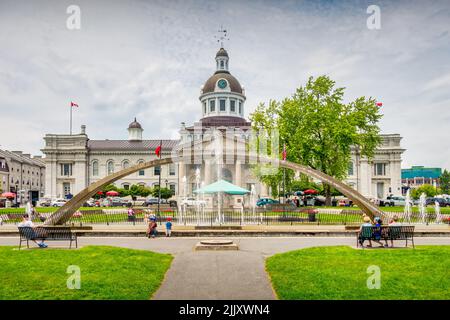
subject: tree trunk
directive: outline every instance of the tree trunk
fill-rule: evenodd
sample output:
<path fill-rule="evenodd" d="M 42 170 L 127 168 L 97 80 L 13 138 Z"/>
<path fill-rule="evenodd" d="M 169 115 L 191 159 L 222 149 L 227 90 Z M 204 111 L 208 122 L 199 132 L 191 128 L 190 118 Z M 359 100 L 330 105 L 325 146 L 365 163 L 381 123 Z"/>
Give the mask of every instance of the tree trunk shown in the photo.
<path fill-rule="evenodd" d="M 331 188 L 328 184 L 324 184 L 325 200 L 325 204 L 326 206 L 330 206 L 332 205 L 331 196 Z"/>

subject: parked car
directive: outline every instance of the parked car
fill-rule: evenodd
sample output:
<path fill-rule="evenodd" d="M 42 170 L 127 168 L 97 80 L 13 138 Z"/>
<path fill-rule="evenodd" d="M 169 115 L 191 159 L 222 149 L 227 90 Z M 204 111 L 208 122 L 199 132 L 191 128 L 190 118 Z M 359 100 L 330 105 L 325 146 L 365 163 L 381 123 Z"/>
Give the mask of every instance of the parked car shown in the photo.
<path fill-rule="evenodd" d="M 53 201 L 52 200 L 51 205 L 53 207 L 61 207 L 66 204 L 68 200 L 64 199 L 57 199 Z"/>
<path fill-rule="evenodd" d="M 187 197 L 189 198 L 184 199 L 181 201 L 181 205 L 194 206 L 206 206 L 207 202 L 204 200 L 196 200 L 198 199 L 191 197 Z"/>
<path fill-rule="evenodd" d="M 406 198 L 402 196 L 388 196 L 386 199 L 381 201 L 380 205 L 383 206 L 405 206 L 406 202 Z"/>
<path fill-rule="evenodd" d="M 125 206 L 127 205 L 127 201 L 124 200 L 118 197 L 115 197 L 111 199 L 111 206 L 116 207 Z"/>
<path fill-rule="evenodd" d="M 430 198 L 426 199 L 426 205 L 435 205 L 435 202 L 438 202 L 441 208 L 442 207 L 450 206 L 450 203 L 443 198 Z"/>
<path fill-rule="evenodd" d="M 50 207 L 52 203 L 52 202 L 50 198 L 40 198 L 42 199 L 38 202 L 38 206 L 43 207 Z"/>
<path fill-rule="evenodd" d="M 261 207 L 259 206 L 264 206 L 270 204 L 279 204 L 279 202 L 280 201 L 269 198 L 261 198 L 257 200 L 256 206 Z"/>
<path fill-rule="evenodd" d="M 158 198 L 150 198 L 146 199 L 143 205 L 149 207 L 147 206 L 157 205 L 158 203 Z"/>

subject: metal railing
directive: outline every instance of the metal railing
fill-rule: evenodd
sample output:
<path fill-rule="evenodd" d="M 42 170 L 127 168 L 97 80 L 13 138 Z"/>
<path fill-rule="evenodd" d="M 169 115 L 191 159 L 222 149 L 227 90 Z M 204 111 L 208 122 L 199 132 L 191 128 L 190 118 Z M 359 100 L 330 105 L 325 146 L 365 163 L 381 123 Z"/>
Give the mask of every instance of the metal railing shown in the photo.
<path fill-rule="evenodd" d="M 187 208 L 181 211 L 176 208 L 161 208 L 159 215 L 154 208 L 134 208 L 134 214 L 129 216 L 127 208 L 83 210 L 78 211 L 67 221 L 66 225 L 80 226 L 93 225 L 146 225 L 149 221 L 150 215 L 154 214 L 159 222 L 165 222 L 170 217 L 174 225 L 199 226 L 233 225 L 237 226 L 250 225 L 358 225 L 362 223 L 362 210 L 304 208 L 291 210 L 261 209 L 223 209 L 219 215 L 218 209 L 207 209 Z M 384 212 L 382 218 L 386 224 L 395 216 L 399 217 L 399 222 L 416 223 L 448 223 L 448 216 L 444 215 L 438 222 L 436 215 L 432 213 L 427 214 L 425 220 L 419 214 L 414 213 L 407 217 L 402 213 L 394 212 Z M 3 209 L 0 213 L 0 225 L 18 224 L 22 221 L 23 213 L 19 213 L 15 210 L 11 212 Z M 53 213 L 40 213 L 33 217 L 33 223 L 40 224 Z"/>

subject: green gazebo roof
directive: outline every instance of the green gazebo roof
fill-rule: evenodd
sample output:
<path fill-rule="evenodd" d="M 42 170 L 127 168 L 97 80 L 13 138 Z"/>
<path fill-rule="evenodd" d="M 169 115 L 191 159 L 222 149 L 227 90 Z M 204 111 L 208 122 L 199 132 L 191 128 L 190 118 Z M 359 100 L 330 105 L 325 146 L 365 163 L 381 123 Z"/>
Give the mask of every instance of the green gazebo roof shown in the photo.
<path fill-rule="evenodd" d="M 224 180 L 220 180 L 204 187 L 194 191 L 194 193 L 197 193 L 212 194 L 221 192 L 232 195 L 243 195 L 251 192 L 248 190 L 232 184 Z"/>

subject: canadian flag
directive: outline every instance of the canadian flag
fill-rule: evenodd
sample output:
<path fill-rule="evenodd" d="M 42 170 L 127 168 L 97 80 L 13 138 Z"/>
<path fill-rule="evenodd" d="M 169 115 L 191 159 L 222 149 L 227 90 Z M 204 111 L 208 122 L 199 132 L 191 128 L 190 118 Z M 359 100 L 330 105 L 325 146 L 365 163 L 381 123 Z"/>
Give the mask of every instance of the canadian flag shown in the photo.
<path fill-rule="evenodd" d="M 161 145 L 159 145 L 155 150 L 155 154 L 159 157 L 160 157 L 161 149 Z"/>
<path fill-rule="evenodd" d="M 71 103 L 71 107 L 79 107 L 79 105 L 71 101 L 70 105 Z"/>
<path fill-rule="evenodd" d="M 380 107 L 384 105 L 383 104 L 382 102 L 378 102 L 377 101 L 376 106 Z"/>

